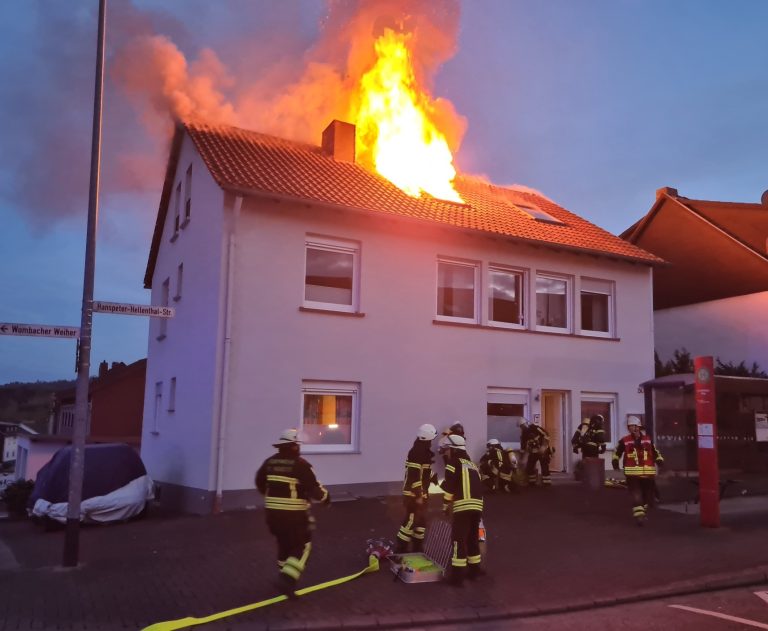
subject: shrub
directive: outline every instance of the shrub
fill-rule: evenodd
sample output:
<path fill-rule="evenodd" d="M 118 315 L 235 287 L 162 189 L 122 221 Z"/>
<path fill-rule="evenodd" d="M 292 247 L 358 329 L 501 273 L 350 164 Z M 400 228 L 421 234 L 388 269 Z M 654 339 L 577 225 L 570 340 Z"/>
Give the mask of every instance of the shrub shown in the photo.
<path fill-rule="evenodd" d="M 34 487 L 34 482 L 31 480 L 17 480 L 6 487 L 0 495 L 0 499 L 4 502 L 7 507 L 9 514 L 15 517 L 25 517 L 27 514 L 27 503 Z"/>

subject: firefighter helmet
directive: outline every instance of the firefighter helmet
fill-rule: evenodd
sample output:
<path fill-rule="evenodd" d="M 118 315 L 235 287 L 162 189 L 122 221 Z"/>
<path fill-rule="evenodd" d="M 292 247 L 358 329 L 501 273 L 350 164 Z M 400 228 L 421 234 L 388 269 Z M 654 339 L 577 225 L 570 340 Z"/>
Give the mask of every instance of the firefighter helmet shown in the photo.
<path fill-rule="evenodd" d="M 449 434 L 446 438 L 445 446 L 449 448 L 462 449 L 466 449 L 466 441 L 464 437 L 460 435 L 456 434 Z"/>
<path fill-rule="evenodd" d="M 500 441 L 499 440 L 495 438 L 488 439 L 487 446 L 496 445 L 500 445 Z"/>
<path fill-rule="evenodd" d="M 635 426 L 639 427 L 643 426 L 640 420 L 637 416 L 631 415 L 627 417 L 627 427 Z"/>
<path fill-rule="evenodd" d="M 293 428 L 285 429 L 281 434 L 277 442 L 272 445 L 278 447 L 282 445 L 293 444 L 300 444 L 299 433 L 297 429 Z"/>
<path fill-rule="evenodd" d="M 457 423 L 452 424 L 448 429 L 443 432 L 444 435 L 455 435 L 464 436 L 465 432 L 463 425 L 459 422 L 455 422 Z"/>
<path fill-rule="evenodd" d="M 427 441 L 432 441 L 436 437 L 437 433 L 436 429 L 433 425 L 429 424 L 424 424 L 419 427 L 417 434 L 417 439 Z"/>
<path fill-rule="evenodd" d="M 521 417 L 519 421 L 519 426 L 522 428 L 530 424 L 528 420 L 525 417 Z"/>

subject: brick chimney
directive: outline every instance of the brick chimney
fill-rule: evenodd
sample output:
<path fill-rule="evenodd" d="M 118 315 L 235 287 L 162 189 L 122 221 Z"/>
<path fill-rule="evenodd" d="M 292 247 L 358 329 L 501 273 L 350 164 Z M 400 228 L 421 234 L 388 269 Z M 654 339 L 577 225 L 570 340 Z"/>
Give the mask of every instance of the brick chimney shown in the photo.
<path fill-rule="evenodd" d="M 102 361 L 99 365 L 98 373 L 98 377 L 102 377 L 108 372 L 109 368 L 107 361 Z"/>
<path fill-rule="evenodd" d="M 337 120 L 333 120 L 330 124 L 324 131 L 322 135 L 322 146 L 323 152 L 339 161 L 355 163 L 355 125 Z"/>
<path fill-rule="evenodd" d="M 656 199 L 658 199 L 665 195 L 672 197 L 678 197 L 678 191 L 676 188 L 666 187 L 662 187 L 656 190 Z"/>

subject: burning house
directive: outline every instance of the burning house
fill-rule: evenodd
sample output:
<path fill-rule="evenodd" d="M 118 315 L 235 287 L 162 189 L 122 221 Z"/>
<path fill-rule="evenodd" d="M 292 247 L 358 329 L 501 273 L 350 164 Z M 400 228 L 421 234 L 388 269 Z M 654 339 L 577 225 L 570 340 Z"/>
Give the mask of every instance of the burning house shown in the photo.
<path fill-rule="evenodd" d="M 376 43 L 377 59 L 362 77 L 346 122 L 333 120 L 314 144 L 191 118 L 175 127 L 145 278 L 153 303 L 175 306 L 176 317 L 151 322 L 141 455 L 166 504 L 197 513 L 258 504 L 252 475 L 283 428 L 297 426 L 319 478 L 335 492 L 380 493 L 399 488 L 403 454 L 422 422 L 441 428 L 462 421 L 472 454 L 481 452 L 489 437 L 519 447 L 518 419 L 525 417 L 547 428 L 556 446 L 552 469 L 568 472 L 572 466 L 568 438 L 583 417 L 600 411 L 606 418 L 609 444 L 621 434 L 626 414 L 643 412 L 643 398 L 637 385 L 653 376 L 652 267 L 661 259 L 597 227 L 528 188 L 497 186 L 483 179 L 455 174 L 449 142 L 436 121 L 441 118 L 415 84 L 403 39 L 386 30 Z"/>

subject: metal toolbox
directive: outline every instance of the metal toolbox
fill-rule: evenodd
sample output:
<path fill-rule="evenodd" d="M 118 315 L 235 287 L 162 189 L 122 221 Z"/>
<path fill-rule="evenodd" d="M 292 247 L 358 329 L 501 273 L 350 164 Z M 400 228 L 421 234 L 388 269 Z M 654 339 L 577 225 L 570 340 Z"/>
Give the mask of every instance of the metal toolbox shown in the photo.
<path fill-rule="evenodd" d="M 423 552 L 414 553 L 396 554 L 389 556 L 391 571 L 401 580 L 406 583 L 434 582 L 442 579 L 450 562 L 452 540 L 451 535 L 451 523 L 443 519 L 436 519 L 429 524 L 426 534 Z"/>

